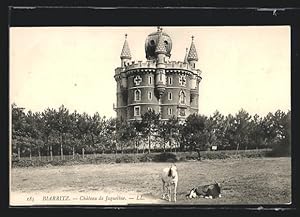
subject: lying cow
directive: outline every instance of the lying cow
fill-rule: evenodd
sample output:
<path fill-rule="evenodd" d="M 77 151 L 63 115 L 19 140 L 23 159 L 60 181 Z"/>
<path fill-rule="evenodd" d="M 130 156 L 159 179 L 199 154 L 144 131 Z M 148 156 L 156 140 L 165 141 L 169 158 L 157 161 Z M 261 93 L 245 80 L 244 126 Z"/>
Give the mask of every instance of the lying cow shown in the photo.
<path fill-rule="evenodd" d="M 215 182 L 214 184 L 207 185 L 196 187 L 190 190 L 189 194 L 186 195 L 186 197 L 190 198 L 190 199 L 198 197 L 208 198 L 212 199 L 214 198 L 221 197 L 221 187 L 219 183 Z"/>

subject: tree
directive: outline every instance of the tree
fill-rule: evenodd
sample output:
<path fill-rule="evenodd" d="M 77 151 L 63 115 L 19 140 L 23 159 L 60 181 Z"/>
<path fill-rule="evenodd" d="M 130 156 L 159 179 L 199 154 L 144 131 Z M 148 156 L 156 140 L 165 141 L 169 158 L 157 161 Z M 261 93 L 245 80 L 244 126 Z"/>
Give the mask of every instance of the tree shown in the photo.
<path fill-rule="evenodd" d="M 249 148 L 254 148 L 265 147 L 265 139 L 263 125 L 263 120 L 259 115 L 255 114 L 251 120 L 249 126 L 249 133 L 248 131 L 249 137 Z"/>
<path fill-rule="evenodd" d="M 150 153 L 151 147 L 151 137 L 158 132 L 158 128 L 160 115 L 155 113 L 155 111 L 151 110 L 148 111 L 142 115 L 142 122 L 141 120 L 142 131 L 143 135 L 148 139 L 148 153 Z"/>
<path fill-rule="evenodd" d="M 250 125 L 250 121 L 251 117 L 245 110 L 242 109 L 236 114 L 234 122 L 236 131 L 235 137 L 236 145 L 236 149 L 237 153 L 240 147 L 241 146 L 245 148 L 246 148 L 249 143 L 249 139 L 248 134 Z"/>
<path fill-rule="evenodd" d="M 54 109 L 47 108 L 42 114 L 43 124 L 42 130 L 43 134 L 43 139 L 48 149 L 50 157 L 50 160 L 53 160 L 54 151 L 53 147 L 54 147 L 60 144 L 61 141 L 60 140 L 59 130 L 58 115 L 56 110 Z"/>
<path fill-rule="evenodd" d="M 24 145 L 24 140 L 26 136 L 25 130 L 26 120 L 26 116 L 24 112 L 24 110 L 25 108 L 18 107 L 14 102 L 11 107 L 12 111 L 12 145 L 13 151 L 16 150 L 17 152 L 18 159 L 20 160 L 21 150 L 23 143 Z"/>
<path fill-rule="evenodd" d="M 80 146 L 81 141 L 81 137 L 79 129 L 77 125 L 78 125 L 78 119 L 79 115 L 76 110 L 70 115 L 70 130 L 69 137 L 70 141 L 69 145 L 72 150 L 72 155 L 73 159 L 75 158 L 76 154 L 76 148 Z"/>
<path fill-rule="evenodd" d="M 92 126 L 91 119 L 91 117 L 86 113 L 82 113 L 84 114 L 79 114 L 77 118 L 77 128 L 79 132 L 81 142 L 80 143 L 80 147 L 82 151 L 82 155 L 84 158 L 84 155 L 85 151 L 88 146 L 89 141 L 88 137 Z"/>
<path fill-rule="evenodd" d="M 26 124 L 25 126 L 24 133 L 25 131 L 27 137 L 26 141 L 26 149 L 29 150 L 29 155 L 31 160 L 32 154 L 32 152 L 36 149 L 38 153 L 39 158 L 41 161 L 41 148 L 43 147 L 42 134 L 42 126 L 43 126 L 41 118 L 41 114 L 37 112 L 38 113 L 33 113 L 30 111 L 28 111 L 26 116 L 25 119 Z"/>
<path fill-rule="evenodd" d="M 121 154 L 123 154 L 123 150 L 125 146 L 127 146 L 131 139 L 130 137 L 130 133 L 129 124 L 125 121 L 117 121 L 116 124 L 116 138 L 117 142 L 120 146 L 121 152 Z"/>
<path fill-rule="evenodd" d="M 198 159 L 201 160 L 201 158 L 200 151 L 205 150 L 207 142 L 207 135 L 205 131 L 205 124 L 207 120 L 206 116 L 202 116 L 197 114 L 193 114 L 188 116 L 183 127 L 182 132 L 182 136 L 184 137 L 184 141 L 186 142 L 188 146 L 190 151 L 197 151 L 198 155 Z"/>
<path fill-rule="evenodd" d="M 143 129 L 142 122 L 135 120 L 134 120 L 129 123 L 129 136 L 133 139 L 134 143 L 134 148 L 136 151 L 137 154 L 140 146 L 140 142 L 142 139 L 142 135 Z"/>
<path fill-rule="evenodd" d="M 225 122 L 224 117 L 217 109 L 212 116 L 206 119 L 206 123 L 205 132 L 207 134 L 207 138 L 208 142 L 207 146 L 210 147 L 213 145 L 215 145 L 219 146 L 223 145 L 224 141 L 225 130 L 226 126 Z"/>
<path fill-rule="evenodd" d="M 286 155 L 290 155 L 291 133 L 291 113 L 289 110 L 287 114 L 280 110 L 277 110 L 273 116 L 273 121 L 275 132 L 275 136 L 273 139 L 273 146 L 272 144 L 274 154 L 281 156 Z"/>
<path fill-rule="evenodd" d="M 57 113 L 56 114 L 56 130 L 58 133 L 60 139 L 59 144 L 60 142 L 60 149 L 61 159 L 63 159 L 64 155 L 63 151 L 63 147 L 64 143 L 65 135 L 70 132 L 71 120 L 70 121 L 69 111 L 68 109 L 63 106 L 65 105 L 61 105 L 59 108 Z"/>
<path fill-rule="evenodd" d="M 166 121 L 160 121 L 158 129 L 159 135 L 163 142 L 163 150 L 165 153 L 166 147 L 166 143 L 168 143 L 170 148 L 172 148 L 174 142 L 171 141 L 176 141 L 178 140 L 179 128 L 179 123 L 178 119 L 174 116 L 172 117 Z M 175 149 L 176 151 L 176 147 L 175 145 Z"/>
<path fill-rule="evenodd" d="M 275 120 L 274 115 L 270 112 L 263 118 L 262 123 L 262 127 L 264 136 L 264 140 L 267 146 L 268 147 L 272 147 L 272 143 L 273 144 L 276 137 L 276 127 L 274 122 Z"/>

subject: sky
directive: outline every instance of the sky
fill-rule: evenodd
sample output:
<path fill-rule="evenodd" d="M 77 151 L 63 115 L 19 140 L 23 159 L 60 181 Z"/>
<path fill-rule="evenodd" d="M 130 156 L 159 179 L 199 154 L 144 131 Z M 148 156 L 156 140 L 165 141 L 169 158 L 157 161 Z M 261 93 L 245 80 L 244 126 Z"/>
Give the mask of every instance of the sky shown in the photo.
<path fill-rule="evenodd" d="M 144 43 L 148 34 L 156 31 L 157 27 L 151 27 L 10 27 L 10 102 L 33 112 L 41 112 L 48 107 L 58 109 L 63 103 L 71 112 L 75 110 L 81 113 L 85 112 L 92 115 L 97 112 L 102 116 L 111 117 L 116 116 L 113 106 L 116 101 L 116 83 L 114 79 L 114 69 L 120 66 L 120 55 L 126 33 L 133 61 L 146 61 Z M 242 107 L 252 115 L 257 114 L 263 116 L 270 112 L 274 112 L 279 109 L 286 111 L 290 110 L 291 74 L 291 55 L 290 26 L 256 26 L 180 27 L 173 27 L 163 26 L 163 31 L 170 35 L 172 42 L 171 61 L 183 61 L 185 54 L 185 49 L 191 45 L 191 36 L 193 36 L 199 59 L 196 65 L 202 72 L 202 80 L 199 87 L 199 114 L 210 115 L 217 110 L 226 115 L 230 113 L 235 115 Z"/>

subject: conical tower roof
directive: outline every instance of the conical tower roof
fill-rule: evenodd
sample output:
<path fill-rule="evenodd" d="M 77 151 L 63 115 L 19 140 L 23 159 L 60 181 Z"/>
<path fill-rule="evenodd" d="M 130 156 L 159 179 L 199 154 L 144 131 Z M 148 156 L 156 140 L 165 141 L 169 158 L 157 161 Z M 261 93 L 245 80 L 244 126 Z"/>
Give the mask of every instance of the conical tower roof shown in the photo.
<path fill-rule="evenodd" d="M 131 54 L 128 43 L 127 38 L 127 34 L 125 34 L 125 39 L 123 47 L 121 53 L 120 58 L 123 59 L 131 59 Z"/>
<path fill-rule="evenodd" d="M 160 29 L 159 32 L 160 33 L 159 36 L 158 42 L 157 46 L 155 50 L 155 53 L 157 54 L 161 53 L 159 54 L 165 54 L 167 53 L 166 49 L 162 35 L 162 29 Z"/>
<path fill-rule="evenodd" d="M 198 61 L 198 57 L 196 49 L 194 42 L 194 36 L 192 36 L 192 40 L 189 52 L 187 58 L 188 61 Z"/>

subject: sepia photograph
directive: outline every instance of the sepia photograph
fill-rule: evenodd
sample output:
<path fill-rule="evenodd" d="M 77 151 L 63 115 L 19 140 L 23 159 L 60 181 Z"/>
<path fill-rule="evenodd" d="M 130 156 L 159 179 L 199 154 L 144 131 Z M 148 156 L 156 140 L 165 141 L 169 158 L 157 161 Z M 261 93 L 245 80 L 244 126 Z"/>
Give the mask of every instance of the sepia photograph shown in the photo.
<path fill-rule="evenodd" d="M 287 25 L 267 25 L 263 26 L 109 26 L 9 27 L 9 64 L 10 148 L 10 186 L 9 202 L 11 206 L 60 205 L 80 205 L 103 206 L 138 205 L 279 205 L 292 203 L 291 136 L 291 28 Z"/>

